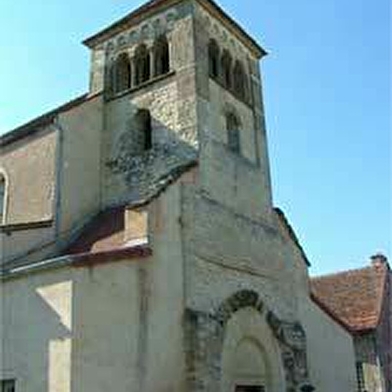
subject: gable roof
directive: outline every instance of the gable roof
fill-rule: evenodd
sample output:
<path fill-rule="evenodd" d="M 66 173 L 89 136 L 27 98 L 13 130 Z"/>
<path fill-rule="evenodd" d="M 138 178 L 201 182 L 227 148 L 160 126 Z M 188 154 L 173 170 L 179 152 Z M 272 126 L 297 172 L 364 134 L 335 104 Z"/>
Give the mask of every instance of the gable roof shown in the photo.
<path fill-rule="evenodd" d="M 374 329 L 379 325 L 382 306 L 386 290 L 386 283 L 390 272 L 387 261 L 383 263 L 373 263 L 371 266 L 360 269 L 352 270 L 324 276 L 312 278 L 310 282 L 311 288 L 311 295 L 317 303 L 352 332 L 362 332 Z"/>

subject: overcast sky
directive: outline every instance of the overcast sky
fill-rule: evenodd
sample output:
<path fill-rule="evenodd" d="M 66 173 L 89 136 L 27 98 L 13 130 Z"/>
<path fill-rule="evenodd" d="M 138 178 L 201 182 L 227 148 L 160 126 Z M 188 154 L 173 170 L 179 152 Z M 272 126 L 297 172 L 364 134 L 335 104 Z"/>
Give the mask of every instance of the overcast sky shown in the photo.
<path fill-rule="evenodd" d="M 391 257 L 391 190 L 390 45 L 390 17 L 389 0 L 240 0 L 220 0 L 219 4 L 251 34 L 269 53 L 262 65 L 271 164 L 275 204 L 286 212 L 312 264 L 311 273 L 318 274 L 363 266 L 368 263 L 368 256 L 380 251 Z M 88 86 L 89 56 L 87 48 L 80 44 L 82 40 L 124 15 L 144 2 L 127 0 L 34 0 L 2 0 L 0 6 L 0 134 L 5 132 L 85 92 Z"/>

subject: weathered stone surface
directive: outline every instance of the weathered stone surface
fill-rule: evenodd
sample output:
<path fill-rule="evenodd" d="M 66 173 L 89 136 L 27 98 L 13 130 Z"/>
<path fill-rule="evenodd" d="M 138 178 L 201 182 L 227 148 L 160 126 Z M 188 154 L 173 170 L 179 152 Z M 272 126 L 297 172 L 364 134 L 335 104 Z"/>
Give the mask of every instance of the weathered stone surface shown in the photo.
<path fill-rule="evenodd" d="M 282 321 L 271 312 L 269 312 L 267 316 L 267 320 L 275 336 L 280 342 L 282 353 L 282 360 L 285 368 L 286 380 L 286 387 L 288 392 L 294 392 L 306 385 L 308 385 L 308 376 L 306 352 L 306 339 L 305 332 L 301 325 L 297 322 L 290 322 Z"/>

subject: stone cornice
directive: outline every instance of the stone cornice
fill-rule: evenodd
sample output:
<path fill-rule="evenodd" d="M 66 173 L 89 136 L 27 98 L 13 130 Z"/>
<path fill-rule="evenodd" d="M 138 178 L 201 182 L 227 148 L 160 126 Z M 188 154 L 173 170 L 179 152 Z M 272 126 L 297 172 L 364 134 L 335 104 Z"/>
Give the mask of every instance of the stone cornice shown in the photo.
<path fill-rule="evenodd" d="M 149 257 L 152 255 L 152 250 L 149 244 L 145 245 L 140 245 L 131 247 L 127 247 L 115 249 L 109 251 L 92 253 L 85 253 L 73 255 L 68 255 L 33 263 L 20 266 L 8 268 L 4 265 L 0 271 L 0 280 L 6 280 L 14 278 L 17 278 L 46 270 L 68 266 L 76 268 L 92 267 L 118 261 L 130 259 L 137 259 Z"/>
<path fill-rule="evenodd" d="M 144 19 L 149 17 L 156 13 L 175 5 L 183 1 L 184 0 L 151 0 L 135 10 L 131 12 L 124 17 L 113 23 L 107 27 L 83 41 L 82 43 L 89 48 L 93 48 L 97 45 L 121 32 L 125 29 L 134 26 L 139 23 Z"/>
<path fill-rule="evenodd" d="M 246 31 L 232 18 L 218 5 L 212 0 L 196 0 L 201 6 L 207 10 L 210 14 L 216 18 L 234 35 L 259 59 L 268 54 Z"/>
<path fill-rule="evenodd" d="M 145 4 L 116 22 L 110 25 L 99 32 L 83 41 L 84 45 L 91 49 L 97 45 L 112 37 L 128 28 L 136 25 L 145 19 L 155 14 L 184 1 L 185 0 L 153 0 L 146 3 Z M 212 0 L 196 0 L 200 5 L 216 18 L 232 33 L 258 58 L 264 57 L 267 53 L 243 28 Z"/>

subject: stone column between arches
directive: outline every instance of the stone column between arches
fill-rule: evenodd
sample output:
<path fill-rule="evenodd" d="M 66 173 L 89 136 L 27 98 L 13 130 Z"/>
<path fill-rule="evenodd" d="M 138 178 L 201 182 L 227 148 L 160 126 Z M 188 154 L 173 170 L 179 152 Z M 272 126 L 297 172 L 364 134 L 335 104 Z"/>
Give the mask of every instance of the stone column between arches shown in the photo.
<path fill-rule="evenodd" d="M 304 329 L 299 322 L 290 322 L 281 320 L 271 311 L 266 309 L 258 293 L 248 290 L 244 290 L 236 293 L 223 302 L 219 308 L 210 313 L 186 308 L 184 321 L 187 381 L 187 392 L 235 392 L 222 390 L 222 379 L 223 375 L 222 360 L 224 342 L 228 323 L 235 313 L 244 308 L 252 308 L 264 316 L 271 331 L 277 342 L 279 349 L 280 359 L 284 369 L 285 387 L 285 392 L 311 392 L 316 389 L 309 383 L 306 353 L 306 338 Z"/>

